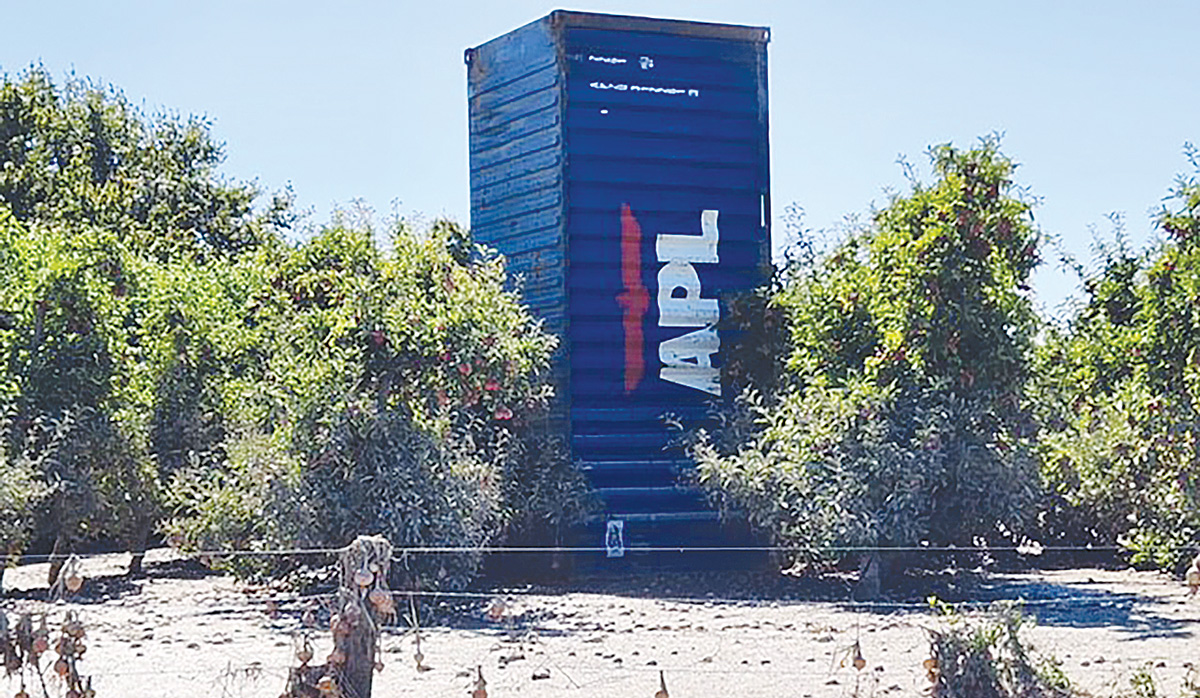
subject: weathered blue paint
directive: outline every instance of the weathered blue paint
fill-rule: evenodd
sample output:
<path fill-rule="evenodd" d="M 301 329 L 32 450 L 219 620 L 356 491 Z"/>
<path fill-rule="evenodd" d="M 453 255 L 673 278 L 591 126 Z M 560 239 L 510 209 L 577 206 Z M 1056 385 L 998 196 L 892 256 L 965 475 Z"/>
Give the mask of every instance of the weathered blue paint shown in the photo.
<path fill-rule="evenodd" d="M 472 226 L 476 239 L 505 253 L 528 303 L 564 341 L 555 365 L 559 397 L 555 423 L 569 437 L 574 457 L 582 462 L 606 503 L 605 517 L 625 518 L 627 541 L 667 545 L 716 542 L 717 528 L 695 525 L 716 518 L 684 476 L 690 466 L 665 415 L 688 427 L 704 424 L 712 400 L 726 399 L 721 381 L 720 297 L 761 285 L 770 266 L 766 65 L 767 29 L 559 11 L 468 51 Z"/>

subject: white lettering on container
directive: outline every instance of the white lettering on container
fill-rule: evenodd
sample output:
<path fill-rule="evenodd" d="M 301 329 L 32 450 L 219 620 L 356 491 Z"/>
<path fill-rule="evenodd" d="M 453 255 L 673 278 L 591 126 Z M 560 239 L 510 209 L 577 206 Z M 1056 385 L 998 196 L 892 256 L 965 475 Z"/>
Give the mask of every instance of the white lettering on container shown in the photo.
<path fill-rule="evenodd" d="M 658 275 L 658 305 L 660 314 L 659 327 L 690 327 L 703 326 L 715 323 L 719 318 L 718 300 L 700 298 L 701 283 L 697 272 L 692 264 L 678 261 L 673 261 L 662 267 Z"/>
<path fill-rule="evenodd" d="M 641 92 L 661 94 L 673 96 L 685 95 L 691 97 L 700 97 L 700 90 L 693 88 L 684 88 L 640 85 L 623 83 L 612 83 L 601 81 L 593 81 L 589 83 L 589 87 L 596 90 L 611 90 L 623 92 Z"/>
<path fill-rule="evenodd" d="M 701 235 L 658 234 L 656 241 L 657 260 L 665 264 L 658 272 L 658 295 L 659 327 L 696 327 L 700 329 L 664 341 L 659 345 L 660 379 L 717 396 L 721 393 L 719 368 L 713 365 L 712 356 L 720 351 L 720 339 L 715 327 L 719 319 L 719 303 L 717 299 L 701 297 L 701 281 L 693 264 L 719 262 L 718 247 L 719 241 L 718 210 L 706 210 L 701 212 Z"/>

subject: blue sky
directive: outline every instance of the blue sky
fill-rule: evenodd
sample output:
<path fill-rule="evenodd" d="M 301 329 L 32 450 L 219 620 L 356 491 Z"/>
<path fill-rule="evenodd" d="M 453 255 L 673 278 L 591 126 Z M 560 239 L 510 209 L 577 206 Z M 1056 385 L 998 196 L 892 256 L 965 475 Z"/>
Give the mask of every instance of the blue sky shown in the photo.
<path fill-rule="evenodd" d="M 967 146 L 979 136 L 1001 130 L 1005 151 L 1020 163 L 1017 178 L 1043 200 L 1035 215 L 1040 226 L 1085 262 L 1090 256 L 1091 228 L 1108 233 L 1107 213 L 1124 213 L 1131 241 L 1140 245 L 1153 233 L 1149 211 L 1158 207 L 1176 175 L 1187 171 L 1183 142 L 1200 142 L 1200 3 L 911 1 L 907 2 L 631 1 L 607 0 L 564 6 L 534 0 L 410 2 L 35 2 L 0 1 L 0 69 L 12 73 L 39 61 L 60 78 L 69 71 L 117 86 L 147 110 L 206 114 L 227 151 L 225 173 L 274 189 L 292 183 L 300 204 L 320 223 L 333 206 L 359 197 L 383 214 L 398 200 L 400 212 L 468 219 L 466 92 L 462 50 L 560 8 L 769 26 L 772 185 L 777 236 L 784 205 L 792 201 L 805 209 L 807 227 L 833 229 L 845 216 L 886 202 L 885 189 L 905 189 L 898 155 L 926 169 L 925 147 L 948 141 Z M 1074 279 L 1047 263 L 1034 280 L 1041 304 L 1051 314 L 1075 288 Z"/>

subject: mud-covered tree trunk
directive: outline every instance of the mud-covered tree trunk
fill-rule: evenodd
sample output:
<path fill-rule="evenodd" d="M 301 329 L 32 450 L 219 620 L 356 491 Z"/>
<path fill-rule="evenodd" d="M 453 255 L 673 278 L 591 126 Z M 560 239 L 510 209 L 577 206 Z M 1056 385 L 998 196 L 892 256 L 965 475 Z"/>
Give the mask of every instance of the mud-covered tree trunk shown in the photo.
<path fill-rule="evenodd" d="M 375 536 L 360 536 L 341 554 L 341 576 L 338 595 L 339 618 L 334 629 L 335 647 L 344 663 L 340 667 L 338 684 L 345 695 L 370 698 L 381 627 L 395 616 L 394 602 L 387 586 L 392 550 L 391 544 L 385 539 Z"/>
<path fill-rule="evenodd" d="M 152 529 L 149 525 L 139 522 L 134 528 L 130 536 L 129 547 L 132 555 L 127 575 L 135 578 L 144 576 L 144 560 L 152 533 Z"/>
<path fill-rule="evenodd" d="M 852 598 L 856 601 L 870 601 L 878 599 L 881 593 L 881 561 L 878 553 L 873 553 L 866 556 L 860 563 L 859 573 L 857 582 L 852 591 Z"/>
<path fill-rule="evenodd" d="M 52 588 L 56 583 L 70 551 L 71 545 L 67 535 L 63 532 L 59 532 L 56 537 L 50 556 L 50 562 L 47 583 Z"/>
<path fill-rule="evenodd" d="M 857 601 L 870 601 L 880 599 L 883 591 L 900 584 L 905 573 L 913 562 L 911 553 L 885 550 L 880 550 L 866 555 L 860 563 L 859 578 L 852 592 L 852 598 Z"/>
<path fill-rule="evenodd" d="M 15 542 L 10 542 L 6 548 L 4 558 L 0 566 L 0 597 L 3 597 L 3 581 L 5 573 L 9 566 L 14 566 L 20 562 L 21 547 Z"/>

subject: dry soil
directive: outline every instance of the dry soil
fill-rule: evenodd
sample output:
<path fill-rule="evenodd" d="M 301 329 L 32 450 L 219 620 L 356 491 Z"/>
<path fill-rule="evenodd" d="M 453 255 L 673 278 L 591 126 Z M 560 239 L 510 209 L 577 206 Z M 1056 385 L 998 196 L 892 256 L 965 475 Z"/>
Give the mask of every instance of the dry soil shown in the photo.
<path fill-rule="evenodd" d="M 938 627 L 918 589 L 894 596 L 888 603 L 869 605 L 844 602 L 837 580 L 814 583 L 761 572 L 594 576 L 549 586 L 485 588 L 467 595 L 426 599 L 420 645 L 428 671 L 415 670 L 415 634 L 410 626 L 387 629 L 382 643 L 384 668 L 375 678 L 374 696 L 469 696 L 481 670 L 490 696 L 652 698 L 664 676 L 671 698 L 738 696 L 917 696 L 929 688 L 921 662 L 929 656 L 928 628 Z M 28 564 L 6 572 L 0 609 L 46 613 L 53 624 L 71 609 L 86 622 L 89 647 L 80 668 L 93 678 L 98 697 L 279 696 L 301 637 L 309 636 L 319 658 L 332 647 L 320 599 L 239 583 L 225 575 L 210 573 L 164 549 L 150 552 L 144 579 L 124 578 L 128 555 L 100 555 L 84 560 L 85 587 L 69 601 L 47 601 L 46 564 Z M 1188 598 L 1181 582 L 1153 573 L 1094 569 L 968 575 L 935 583 L 942 594 L 978 602 L 1022 598 L 1036 623 L 1025 636 L 1042 654 L 1055 656 L 1075 685 L 1097 696 L 1123 695 L 1136 671 L 1150 671 L 1162 696 L 1179 696 L 1186 676 L 1200 664 L 1200 598 Z M 859 672 L 847 660 L 856 640 L 868 665 Z M 18 682 L 0 677 L 0 691 L 16 694 Z"/>

